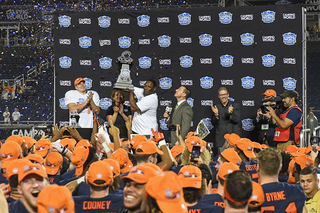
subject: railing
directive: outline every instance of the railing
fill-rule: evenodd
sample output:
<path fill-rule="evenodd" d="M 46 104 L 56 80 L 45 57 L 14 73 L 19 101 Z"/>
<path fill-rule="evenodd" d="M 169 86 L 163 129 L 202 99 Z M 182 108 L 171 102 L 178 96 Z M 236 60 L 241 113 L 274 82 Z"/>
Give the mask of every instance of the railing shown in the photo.
<path fill-rule="evenodd" d="M 308 147 L 310 144 L 310 140 L 311 130 L 309 129 L 304 129 L 300 131 L 300 147 Z M 307 140 L 305 140 L 305 135 L 307 135 Z"/>
<path fill-rule="evenodd" d="M 319 129 L 320 131 L 320 126 L 318 126 L 314 128 L 313 132 L 313 136 L 318 136 L 318 133 L 317 135 L 318 131 Z"/>

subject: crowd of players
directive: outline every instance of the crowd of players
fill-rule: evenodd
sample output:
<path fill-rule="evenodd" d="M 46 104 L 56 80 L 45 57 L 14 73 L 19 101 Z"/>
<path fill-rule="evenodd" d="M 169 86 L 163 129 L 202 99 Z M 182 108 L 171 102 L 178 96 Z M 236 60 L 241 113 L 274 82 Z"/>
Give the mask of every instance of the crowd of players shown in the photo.
<path fill-rule="evenodd" d="M 230 132 L 223 134 L 221 148 L 217 155 L 212 152 L 210 146 L 194 132 L 189 132 L 186 136 L 182 136 L 182 126 L 178 125 L 173 133 L 177 141 L 170 150 L 162 132 L 157 131 L 156 121 L 147 120 L 157 116 L 153 111 L 157 106 L 156 86 L 154 81 L 148 79 L 144 89 L 126 90 L 130 95 L 130 109 L 136 113 L 132 116 L 124 113 L 125 109 L 121 104 L 124 95 L 119 91 L 113 94 L 114 100 L 113 112 L 107 113 L 107 119 L 110 126 L 107 132 L 98 116 L 99 108 L 97 94 L 86 90 L 85 79 L 79 78 L 75 80 L 75 90 L 67 92 L 66 97 L 70 112 L 81 111 L 79 123 L 92 128 L 91 138 L 83 138 L 76 128 L 68 126 L 62 127 L 54 126 L 52 138 L 48 139 L 46 135 L 37 141 L 31 138 L 12 134 L 1 146 L 0 152 L 1 162 L 0 187 L 0 212 L 21 213 L 86 212 L 153 213 L 186 212 L 190 213 L 225 212 L 320 212 L 319 173 L 320 147 L 316 145 L 301 148 L 286 126 L 298 125 L 301 121 L 301 115 L 295 125 L 289 112 L 293 108 L 300 111 L 296 105 L 297 93 L 288 90 L 282 94 L 284 104 L 288 109 L 278 115 L 270 106 L 266 104 L 268 119 L 272 119 L 280 125 L 273 130 L 281 137 L 275 148 L 253 141 L 247 138 L 241 138 L 238 134 Z M 226 124 L 230 118 L 234 118 L 237 107 L 235 103 L 228 104 L 226 87 L 218 91 L 222 106 L 212 108 L 218 123 L 222 118 Z M 179 104 L 173 111 L 173 118 L 186 98 L 186 89 L 182 87 L 176 90 L 175 96 Z M 123 118 L 123 125 L 116 125 L 117 118 Z M 129 139 L 123 138 L 133 132 L 138 133 Z M 146 136 L 150 131 L 152 136 L 149 140 Z M 126 134 L 120 134 L 126 128 Z M 148 116 L 143 114 L 152 111 Z M 299 130 L 292 128 L 294 133 Z M 138 101 L 133 98 L 136 94 Z M 222 116 L 228 114 L 227 119 Z"/>
<path fill-rule="evenodd" d="M 20 213 L 27 212 L 130 212 L 284 212 L 316 212 L 320 212 L 320 193 L 318 189 L 318 168 L 320 157 L 320 148 L 316 145 L 305 148 L 298 148 L 292 145 L 288 146 L 285 151 L 280 153 L 277 149 L 263 146 L 246 138 L 241 138 L 234 133 L 225 135 L 225 150 L 216 158 L 211 156 L 208 144 L 192 132 L 183 140 L 177 128 L 176 135 L 180 143 L 169 150 L 162 132 L 153 131 L 153 136 L 151 140 L 142 135 L 136 135 L 130 140 L 120 139 L 119 129 L 111 124 L 109 132 L 113 139 L 112 143 L 108 144 L 103 129 L 99 127 L 99 122 L 94 118 L 93 135 L 92 140 L 83 139 L 75 128 L 54 126 L 53 139 L 43 138 L 37 141 L 29 137 L 22 137 L 18 135 L 11 135 L 1 147 L 0 203 L 0 212 Z M 198 147 L 199 153 L 194 152 L 194 147 Z M 64 132 L 69 132 L 68 136 L 64 136 Z"/>

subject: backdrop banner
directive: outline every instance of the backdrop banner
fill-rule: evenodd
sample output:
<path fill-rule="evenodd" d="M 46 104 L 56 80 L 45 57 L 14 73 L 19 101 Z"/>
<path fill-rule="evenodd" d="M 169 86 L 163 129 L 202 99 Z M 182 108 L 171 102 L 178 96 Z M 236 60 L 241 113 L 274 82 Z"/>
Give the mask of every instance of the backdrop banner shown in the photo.
<path fill-rule="evenodd" d="M 191 8 L 157 9 L 133 11 L 85 12 L 63 12 L 55 16 L 55 34 L 56 112 L 56 122 L 61 125 L 68 125 L 69 113 L 64 101 L 64 96 L 67 91 L 74 89 L 74 80 L 80 76 L 86 79 L 87 88 L 97 91 L 100 96 L 101 117 L 105 119 L 105 110 L 112 105 L 110 97 L 120 69 L 117 59 L 123 51 L 128 50 L 132 53 L 133 63 L 131 67 L 131 77 L 134 86 L 143 86 L 147 79 L 154 79 L 157 83 L 157 93 L 159 97 L 158 118 L 160 131 L 164 132 L 167 138 L 169 131 L 164 122 L 163 114 L 167 105 L 177 103 L 174 94 L 176 89 L 183 85 L 189 86 L 192 95 L 187 102 L 193 107 L 194 115 L 191 130 L 194 131 L 197 124 L 202 120 L 211 131 L 212 127 L 211 118 L 213 113 L 210 106 L 219 102 L 217 91 L 219 87 L 224 86 L 229 90 L 230 98 L 241 104 L 241 115 L 242 137 L 247 137 L 256 140 L 253 122 L 257 111 L 261 104 L 262 94 L 268 89 L 274 89 L 279 95 L 286 89 L 298 91 L 301 96 L 302 88 L 302 8 L 298 5 L 287 5 L 285 6 L 266 6 L 223 8 Z M 214 141 L 211 133 L 204 139 L 209 142 Z M 125 93 L 127 102 L 129 94 Z"/>

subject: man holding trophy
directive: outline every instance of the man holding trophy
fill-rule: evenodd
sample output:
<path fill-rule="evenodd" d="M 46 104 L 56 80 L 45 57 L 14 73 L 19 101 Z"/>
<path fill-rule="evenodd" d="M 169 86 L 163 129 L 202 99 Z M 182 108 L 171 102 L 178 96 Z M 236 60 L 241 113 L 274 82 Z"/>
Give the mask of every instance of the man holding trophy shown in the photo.
<path fill-rule="evenodd" d="M 154 131 L 158 131 L 157 117 L 158 97 L 156 93 L 156 82 L 153 80 L 147 80 L 143 88 L 133 87 L 131 78 L 130 77 L 130 65 L 133 60 L 130 56 L 131 56 L 131 52 L 125 50 L 118 59 L 121 65 L 121 71 L 117 81 L 114 86 L 114 88 L 122 89 L 130 94 L 130 98 L 129 98 L 131 110 L 134 114 L 132 124 L 132 129 L 133 133 L 147 135 L 145 134 L 152 135 L 151 127 Z M 136 95 L 137 101 L 135 100 L 134 95 Z"/>

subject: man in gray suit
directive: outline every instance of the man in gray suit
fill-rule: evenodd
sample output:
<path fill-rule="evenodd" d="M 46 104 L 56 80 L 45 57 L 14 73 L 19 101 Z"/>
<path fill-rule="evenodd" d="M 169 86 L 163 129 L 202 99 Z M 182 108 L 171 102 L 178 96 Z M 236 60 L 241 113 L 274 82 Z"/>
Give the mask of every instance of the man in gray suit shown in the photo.
<path fill-rule="evenodd" d="M 239 103 L 235 103 L 229 100 L 229 93 L 226 87 L 220 87 L 218 90 L 218 96 L 221 102 L 213 106 L 211 106 L 213 114 L 211 121 L 214 127 L 215 137 L 215 141 L 214 146 L 216 150 L 218 148 L 219 155 L 225 148 L 225 142 L 224 135 L 234 133 L 240 136 L 241 131 L 240 122 L 240 107 Z"/>
<path fill-rule="evenodd" d="M 167 120 L 167 125 L 180 125 L 180 134 L 183 139 L 185 139 L 185 138 L 188 133 L 190 129 L 191 122 L 193 118 L 193 111 L 191 107 L 187 102 L 187 99 L 191 96 L 191 92 L 187 87 L 183 86 L 182 86 L 177 89 L 176 90 L 175 96 L 177 100 L 177 104 L 173 110 L 172 117 L 171 119 L 170 114 L 172 113 L 165 112 L 163 116 L 168 119 Z M 176 136 L 174 131 L 171 131 L 171 142 L 173 146 L 174 146 L 177 140 L 178 140 Z"/>

